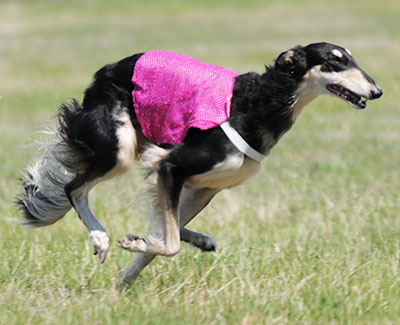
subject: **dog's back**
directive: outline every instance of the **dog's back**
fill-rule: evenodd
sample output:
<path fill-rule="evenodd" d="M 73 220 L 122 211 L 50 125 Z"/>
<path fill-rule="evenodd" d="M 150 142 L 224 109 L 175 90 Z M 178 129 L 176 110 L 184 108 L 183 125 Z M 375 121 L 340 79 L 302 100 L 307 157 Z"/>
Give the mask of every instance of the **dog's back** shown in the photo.
<path fill-rule="evenodd" d="M 225 188 L 236 186 L 258 171 L 261 160 L 290 128 L 305 105 L 320 94 L 331 94 L 360 109 L 366 108 L 366 100 L 380 98 L 382 90 L 357 64 L 348 50 L 328 43 L 317 43 L 303 47 L 299 46 L 281 54 L 272 66 L 268 66 L 264 74 L 250 73 L 244 75 L 226 74 L 235 81 L 227 85 L 229 89 L 221 98 L 232 105 L 223 127 L 213 127 L 203 130 L 196 125 L 185 125 L 185 132 L 181 139 L 163 144 L 152 142 L 164 142 L 144 135 L 136 113 L 132 91 L 145 87 L 137 79 L 132 82 L 136 64 L 144 54 L 137 54 L 103 68 L 96 73 L 93 82 L 86 91 L 82 105 L 75 100 L 61 106 L 55 140 L 46 147 L 44 155 L 38 162 L 27 169 L 27 176 L 23 183 L 23 192 L 18 202 L 23 214 L 25 225 L 42 226 L 54 223 L 73 207 L 77 212 L 89 231 L 90 240 L 102 263 L 106 259 L 109 248 L 108 235 L 89 207 L 87 194 L 99 182 L 126 171 L 135 158 L 147 163 L 153 181 L 151 191 L 155 198 L 154 211 L 157 222 L 151 233 L 144 239 L 130 234 L 121 240 L 119 246 L 132 252 L 139 252 L 134 262 L 125 274 L 125 281 L 132 281 L 156 255 L 172 256 L 180 250 L 180 240 L 186 241 L 205 251 L 215 250 L 215 245 L 209 237 L 184 228 L 208 203 L 217 192 Z M 171 121 L 160 119 L 154 127 L 161 129 Z M 161 106 L 152 102 L 151 94 L 145 106 L 149 109 Z M 205 87 L 202 92 L 214 92 L 216 87 L 207 88 L 202 84 L 195 87 Z M 167 103 L 177 102 L 181 99 L 179 94 L 176 98 L 168 98 Z M 223 98 L 233 89 L 232 101 Z M 179 59 L 172 64 L 180 67 Z M 167 96 L 174 96 L 174 92 L 169 91 Z M 173 54 L 174 60 L 182 56 Z M 172 89 L 177 87 L 171 82 Z"/>

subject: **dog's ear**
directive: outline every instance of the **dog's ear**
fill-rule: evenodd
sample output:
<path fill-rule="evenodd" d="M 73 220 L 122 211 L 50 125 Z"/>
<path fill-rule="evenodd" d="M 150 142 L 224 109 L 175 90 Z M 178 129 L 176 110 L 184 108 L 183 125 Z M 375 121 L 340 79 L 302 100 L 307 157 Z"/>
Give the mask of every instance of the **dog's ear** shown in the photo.
<path fill-rule="evenodd" d="M 306 54 L 302 47 L 298 45 L 298 47 L 292 49 L 288 51 L 281 53 L 278 57 L 275 62 L 275 68 L 285 72 L 289 72 L 290 74 L 298 76 L 302 76 L 305 74 L 307 67 L 307 59 Z"/>

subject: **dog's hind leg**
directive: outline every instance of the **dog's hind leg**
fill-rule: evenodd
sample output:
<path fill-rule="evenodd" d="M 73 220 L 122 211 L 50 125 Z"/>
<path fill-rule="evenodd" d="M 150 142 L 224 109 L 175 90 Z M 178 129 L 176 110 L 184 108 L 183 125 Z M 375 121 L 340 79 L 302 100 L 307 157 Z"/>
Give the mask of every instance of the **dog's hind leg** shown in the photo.
<path fill-rule="evenodd" d="M 92 180 L 88 173 L 78 175 L 78 176 L 65 187 L 65 191 L 72 205 L 78 214 L 80 218 L 89 231 L 89 239 L 93 246 L 94 250 L 94 254 L 99 256 L 100 262 L 103 263 L 107 256 L 109 248 L 109 241 L 107 233 L 105 229 L 94 215 L 89 206 L 88 201 L 88 194 L 90 190 L 98 181 Z"/>
<path fill-rule="evenodd" d="M 204 248 L 200 243 L 201 242 L 207 243 L 210 248 L 213 244 L 215 250 L 215 245 L 210 237 L 197 233 L 191 231 L 183 227 L 188 223 L 207 205 L 218 191 L 213 189 L 205 189 L 195 190 L 184 186 L 180 196 L 179 213 L 181 229 L 180 233 L 181 235 L 181 240 L 189 242 L 196 247 L 200 246 Z M 129 267 L 122 272 L 121 281 L 128 284 L 134 282 L 141 272 L 157 255 L 146 253 L 139 253 L 135 258 Z M 209 238 L 209 240 L 204 240 L 204 237 Z"/>
<path fill-rule="evenodd" d="M 61 108 L 60 117 L 60 136 L 63 140 L 60 144 L 57 158 L 70 172 L 75 174 L 75 178 L 63 187 L 70 202 L 89 231 L 89 238 L 94 248 L 94 252 L 99 256 L 101 263 L 106 259 L 109 247 L 108 238 L 106 231 L 89 208 L 88 199 L 88 193 L 97 183 L 110 178 L 127 170 L 130 166 L 135 156 L 136 144 L 136 132 L 133 127 L 129 113 L 129 109 L 117 103 L 113 106 L 103 102 L 91 104 L 86 100 L 87 107 L 83 108 L 75 101 Z"/>
<path fill-rule="evenodd" d="M 157 255 L 148 253 L 138 253 L 135 257 L 132 263 L 127 268 L 122 271 L 119 281 L 122 284 L 128 284 L 128 285 L 134 282 L 137 278 L 143 269 L 149 264 L 150 264 Z"/>

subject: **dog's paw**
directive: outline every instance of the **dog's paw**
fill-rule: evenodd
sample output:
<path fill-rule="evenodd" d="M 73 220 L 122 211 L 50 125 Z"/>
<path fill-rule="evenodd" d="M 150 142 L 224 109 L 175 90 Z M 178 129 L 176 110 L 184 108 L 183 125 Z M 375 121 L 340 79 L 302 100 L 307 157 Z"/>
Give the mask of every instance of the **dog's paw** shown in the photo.
<path fill-rule="evenodd" d="M 94 255 L 98 255 L 100 262 L 103 263 L 106 259 L 108 254 L 109 248 L 109 239 L 107 233 L 103 231 L 98 230 L 94 230 L 89 232 L 89 240 L 93 246 L 94 250 Z"/>
<path fill-rule="evenodd" d="M 123 249 L 127 250 L 131 252 L 140 252 L 143 250 L 139 249 L 140 243 L 140 242 L 144 240 L 139 237 L 131 234 L 129 234 L 125 236 L 118 242 L 117 246 Z"/>
<path fill-rule="evenodd" d="M 205 235 L 201 235 L 203 236 L 198 237 L 195 242 L 192 243 L 194 246 L 198 248 L 204 252 L 211 252 L 216 251 L 217 246 L 216 245 L 214 241 L 213 241 L 211 237 Z"/>

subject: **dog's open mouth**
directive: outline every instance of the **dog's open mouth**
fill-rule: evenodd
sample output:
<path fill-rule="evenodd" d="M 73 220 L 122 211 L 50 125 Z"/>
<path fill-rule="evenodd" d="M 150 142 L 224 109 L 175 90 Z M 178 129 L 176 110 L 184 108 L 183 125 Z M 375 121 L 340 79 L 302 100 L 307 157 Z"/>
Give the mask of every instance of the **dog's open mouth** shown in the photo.
<path fill-rule="evenodd" d="M 326 87 L 331 93 L 341 98 L 347 102 L 351 105 L 359 109 L 363 109 L 366 108 L 367 104 L 367 100 L 366 98 L 356 94 L 348 89 L 342 86 L 335 84 L 328 84 Z"/>

